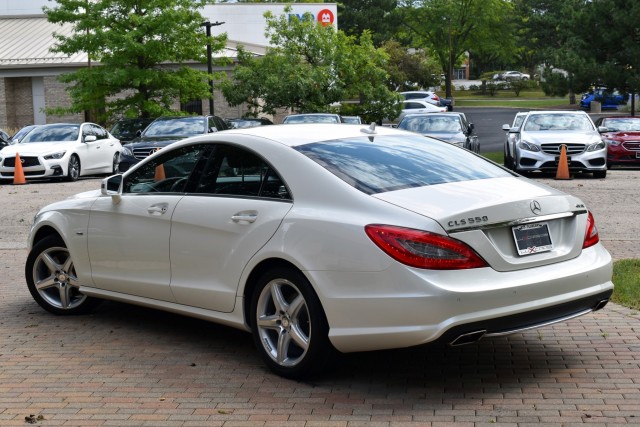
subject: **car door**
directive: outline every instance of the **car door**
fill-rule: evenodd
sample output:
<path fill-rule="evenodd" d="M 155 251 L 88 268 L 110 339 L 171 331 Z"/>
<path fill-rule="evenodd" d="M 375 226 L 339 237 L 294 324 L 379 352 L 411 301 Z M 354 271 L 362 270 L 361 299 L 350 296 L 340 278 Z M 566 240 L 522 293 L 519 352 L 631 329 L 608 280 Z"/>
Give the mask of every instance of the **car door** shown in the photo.
<path fill-rule="evenodd" d="M 101 289 L 165 301 L 174 301 L 170 286 L 170 250 L 171 218 L 178 203 L 184 196 L 183 188 L 193 170 L 207 148 L 203 143 L 167 151 L 124 177 L 121 196 L 117 199 L 110 196 L 99 197 L 92 207 L 89 223 L 88 248 L 94 285 Z"/>
<path fill-rule="evenodd" d="M 81 174 L 83 175 L 95 173 L 95 172 L 100 166 L 102 152 L 101 150 L 103 142 L 99 140 L 94 127 L 88 123 L 84 123 L 81 128 L 81 142 L 77 147 L 76 151 L 80 159 Z M 95 137 L 95 140 L 91 140 L 89 137 Z"/>
<path fill-rule="evenodd" d="M 111 173 L 113 170 L 114 155 L 119 151 L 121 145 L 117 139 L 112 137 L 104 128 L 95 124 L 91 125 L 99 143 L 99 158 L 96 163 L 96 172 L 101 173 Z"/>
<path fill-rule="evenodd" d="M 277 173 L 259 156 L 243 148 L 220 144 L 206 166 L 200 179 L 186 196 L 179 201 L 173 214 L 171 229 L 171 288 L 178 303 L 228 313 L 234 309 L 240 277 L 247 263 L 274 234 L 292 205 L 288 190 Z"/>

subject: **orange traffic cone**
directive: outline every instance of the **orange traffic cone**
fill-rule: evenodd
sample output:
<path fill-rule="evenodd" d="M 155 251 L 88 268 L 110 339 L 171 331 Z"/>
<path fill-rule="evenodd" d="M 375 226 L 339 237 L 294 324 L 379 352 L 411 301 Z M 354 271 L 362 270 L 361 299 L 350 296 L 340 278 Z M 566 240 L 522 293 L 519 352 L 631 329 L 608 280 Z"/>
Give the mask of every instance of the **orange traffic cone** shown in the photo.
<path fill-rule="evenodd" d="M 156 166 L 154 178 L 154 181 L 160 181 L 165 179 L 166 177 L 164 169 L 163 164 L 158 164 L 160 165 Z"/>
<path fill-rule="evenodd" d="M 568 161 L 566 151 L 566 145 L 563 144 L 561 147 L 561 152 L 556 175 L 555 180 L 567 180 L 571 179 L 569 172 Z"/>
<path fill-rule="evenodd" d="M 16 153 L 14 171 L 14 177 L 13 184 L 16 185 L 26 184 L 26 181 L 19 153 Z"/>

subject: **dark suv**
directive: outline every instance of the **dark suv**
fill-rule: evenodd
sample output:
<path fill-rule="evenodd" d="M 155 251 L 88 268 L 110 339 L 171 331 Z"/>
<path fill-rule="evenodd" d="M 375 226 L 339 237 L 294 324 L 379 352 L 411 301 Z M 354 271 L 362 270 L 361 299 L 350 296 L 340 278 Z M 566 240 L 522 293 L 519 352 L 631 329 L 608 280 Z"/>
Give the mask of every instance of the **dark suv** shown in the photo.
<path fill-rule="evenodd" d="M 154 152 L 174 142 L 188 137 L 220 131 L 228 129 L 228 127 L 224 120 L 216 116 L 167 116 L 160 117 L 151 122 L 140 135 L 129 143 L 124 145 L 120 157 L 120 162 L 119 166 L 121 173 L 127 170 L 134 164 L 147 157 Z"/>
<path fill-rule="evenodd" d="M 155 119 L 145 118 L 125 118 L 127 119 L 122 119 L 115 123 L 109 132 L 115 137 L 119 139 L 122 144 L 126 144 L 132 142 L 138 135 L 144 131 L 144 129 Z"/>

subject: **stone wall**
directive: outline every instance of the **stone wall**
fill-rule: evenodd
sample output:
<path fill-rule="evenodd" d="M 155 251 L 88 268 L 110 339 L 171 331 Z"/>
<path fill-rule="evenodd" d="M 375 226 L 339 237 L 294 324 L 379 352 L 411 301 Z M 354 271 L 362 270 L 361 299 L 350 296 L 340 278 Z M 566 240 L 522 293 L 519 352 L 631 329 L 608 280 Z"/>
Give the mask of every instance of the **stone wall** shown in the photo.
<path fill-rule="evenodd" d="M 6 87 L 5 82 L 6 78 L 0 78 L 0 128 L 4 129 L 8 128 L 7 113 L 7 107 L 6 103 L 7 101 L 5 87 Z"/>
<path fill-rule="evenodd" d="M 33 104 L 31 78 L 27 77 L 21 77 L 17 78 L 4 78 L 0 79 L 0 126 L 11 133 L 26 125 L 33 124 Z"/>
<path fill-rule="evenodd" d="M 46 108 L 67 107 L 71 105 L 71 100 L 66 90 L 65 89 L 66 85 L 62 83 L 54 76 L 44 77 L 45 98 Z M 78 123 L 82 123 L 84 120 L 84 113 L 75 114 L 69 113 L 62 115 L 57 115 L 47 114 L 47 123 L 57 123 L 61 122 Z"/>

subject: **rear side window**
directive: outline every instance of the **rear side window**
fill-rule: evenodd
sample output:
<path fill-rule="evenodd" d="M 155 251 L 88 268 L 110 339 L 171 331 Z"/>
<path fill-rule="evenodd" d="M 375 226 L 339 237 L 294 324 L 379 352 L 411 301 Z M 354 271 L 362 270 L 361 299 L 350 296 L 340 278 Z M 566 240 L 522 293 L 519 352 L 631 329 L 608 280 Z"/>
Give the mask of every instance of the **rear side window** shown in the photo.
<path fill-rule="evenodd" d="M 298 151 L 304 154 L 352 186 L 367 194 L 373 194 L 414 187 L 454 182 L 512 176 L 510 172 L 475 154 L 442 141 L 420 136 L 406 135 L 408 136 L 379 136 L 320 142 L 296 147 Z"/>

